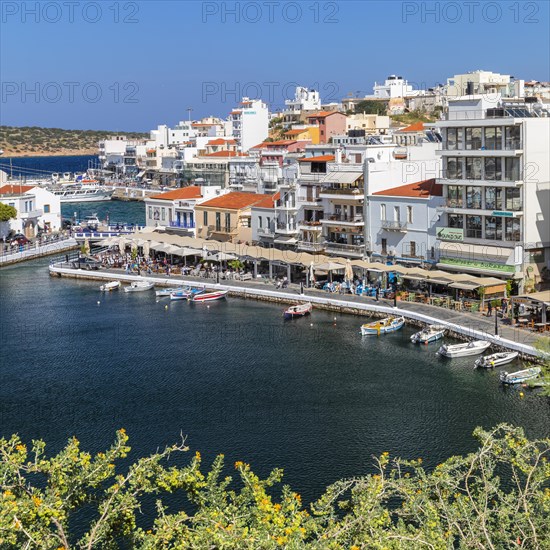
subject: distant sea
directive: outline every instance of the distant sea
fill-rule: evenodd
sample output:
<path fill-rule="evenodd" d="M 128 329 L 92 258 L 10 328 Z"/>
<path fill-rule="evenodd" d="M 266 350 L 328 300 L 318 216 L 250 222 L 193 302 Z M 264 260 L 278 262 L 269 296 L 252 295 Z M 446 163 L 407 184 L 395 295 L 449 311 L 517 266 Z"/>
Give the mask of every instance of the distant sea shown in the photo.
<path fill-rule="evenodd" d="M 89 168 L 91 164 L 97 165 L 99 158 L 95 155 L 78 155 L 76 156 L 48 156 L 26 157 L 0 157 L 0 169 L 15 177 L 34 178 L 47 176 L 54 172 L 62 173 L 65 172 L 84 172 Z"/>

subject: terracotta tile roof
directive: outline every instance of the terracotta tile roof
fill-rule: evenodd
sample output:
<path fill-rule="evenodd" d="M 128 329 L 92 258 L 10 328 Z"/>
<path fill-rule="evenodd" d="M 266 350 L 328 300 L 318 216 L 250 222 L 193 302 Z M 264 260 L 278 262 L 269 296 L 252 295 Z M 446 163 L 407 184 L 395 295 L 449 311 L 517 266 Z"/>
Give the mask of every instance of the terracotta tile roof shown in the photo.
<path fill-rule="evenodd" d="M 206 145 L 208 146 L 213 145 L 236 144 L 236 142 L 234 139 L 230 139 L 226 140 L 222 138 L 218 138 L 208 142 Z"/>
<path fill-rule="evenodd" d="M 332 162 L 336 159 L 334 155 L 320 155 L 322 156 L 311 157 L 307 157 L 299 159 L 299 162 Z"/>
<path fill-rule="evenodd" d="M 320 111 L 320 112 L 308 115 L 307 116 L 308 120 L 310 118 L 324 118 L 330 116 L 334 114 L 344 114 L 337 111 Z"/>
<path fill-rule="evenodd" d="M 268 142 L 263 142 L 259 144 L 252 147 L 251 149 L 256 149 L 265 148 L 267 146 Z"/>
<path fill-rule="evenodd" d="M 296 140 L 280 140 L 276 141 L 270 142 L 265 142 L 265 146 L 269 148 L 271 146 L 288 146 L 293 144 L 296 143 Z"/>
<path fill-rule="evenodd" d="M 430 196 L 443 196 L 443 185 L 437 184 L 435 179 L 429 179 L 418 182 L 404 185 L 373 193 L 373 195 L 403 197 L 411 197 L 426 198 Z"/>
<path fill-rule="evenodd" d="M 264 198 L 252 206 L 255 208 L 261 208 L 270 209 L 274 208 L 275 202 L 280 199 L 280 193 L 276 193 L 275 195 L 263 195 Z"/>
<path fill-rule="evenodd" d="M 212 126 L 219 125 L 222 123 L 209 123 L 195 122 L 190 125 L 197 127 L 202 126 Z"/>
<path fill-rule="evenodd" d="M 148 197 L 152 199 L 169 200 L 167 201 L 201 198 L 202 196 L 202 189 L 198 186 L 189 186 L 177 189 L 160 194 Z"/>
<path fill-rule="evenodd" d="M 36 186 L 6 184 L 0 188 L 0 195 L 17 195 L 28 192 Z"/>
<path fill-rule="evenodd" d="M 273 200 L 272 195 L 268 195 L 242 192 L 231 192 L 214 198 L 204 202 L 197 206 L 197 208 L 206 207 L 214 207 L 223 209 L 238 210 L 256 205 L 267 198 Z"/>
<path fill-rule="evenodd" d="M 235 151 L 230 151 L 226 150 L 224 151 L 218 151 L 216 152 L 203 155 L 203 156 L 208 157 L 241 157 L 248 156 L 247 154 L 243 153 L 239 153 Z"/>
<path fill-rule="evenodd" d="M 422 122 L 417 122 L 399 130 L 397 131 L 402 132 L 420 132 L 424 131 L 424 123 Z"/>

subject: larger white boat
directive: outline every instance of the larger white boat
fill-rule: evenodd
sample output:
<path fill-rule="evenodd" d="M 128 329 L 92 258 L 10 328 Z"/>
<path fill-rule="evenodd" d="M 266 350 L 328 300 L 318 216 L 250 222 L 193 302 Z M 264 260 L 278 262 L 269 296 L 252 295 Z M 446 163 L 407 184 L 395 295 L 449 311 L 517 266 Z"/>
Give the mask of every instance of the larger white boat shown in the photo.
<path fill-rule="evenodd" d="M 124 288 L 125 293 L 126 292 L 140 292 L 149 290 L 153 288 L 154 287 L 154 283 L 153 282 L 143 281 L 133 281 L 130 286 Z"/>
<path fill-rule="evenodd" d="M 445 327 L 437 325 L 431 325 L 416 333 L 411 336 L 411 341 L 414 343 L 420 343 L 427 344 L 443 338 L 446 331 Z"/>
<path fill-rule="evenodd" d="M 540 375 L 541 371 L 541 367 L 533 367 L 512 373 L 504 372 L 500 373 L 500 381 L 505 384 L 518 384 L 526 381 L 535 379 Z"/>
<path fill-rule="evenodd" d="M 490 341 L 478 340 L 466 343 L 451 345 L 445 345 L 441 346 L 437 353 L 443 356 L 451 358 L 469 356 L 474 355 L 478 355 L 484 352 L 491 344 Z"/>
<path fill-rule="evenodd" d="M 60 203 L 77 202 L 91 202 L 110 201 L 114 190 L 99 185 L 75 183 L 59 186 L 51 187 L 49 190 L 60 198 Z"/>

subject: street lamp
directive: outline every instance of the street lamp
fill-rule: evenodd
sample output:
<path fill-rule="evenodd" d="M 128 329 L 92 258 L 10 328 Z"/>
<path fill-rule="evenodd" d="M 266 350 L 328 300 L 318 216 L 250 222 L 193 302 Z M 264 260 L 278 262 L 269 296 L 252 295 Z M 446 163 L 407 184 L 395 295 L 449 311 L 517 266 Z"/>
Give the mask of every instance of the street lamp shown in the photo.
<path fill-rule="evenodd" d="M 370 205 L 369 195 L 370 191 L 369 186 L 369 163 L 374 163 L 375 159 L 371 157 L 364 158 L 363 168 L 364 184 L 364 210 L 363 214 L 364 222 L 364 245 L 365 249 L 364 253 L 365 259 L 367 256 L 367 250 L 369 246 L 370 242 L 370 220 L 369 203 Z"/>

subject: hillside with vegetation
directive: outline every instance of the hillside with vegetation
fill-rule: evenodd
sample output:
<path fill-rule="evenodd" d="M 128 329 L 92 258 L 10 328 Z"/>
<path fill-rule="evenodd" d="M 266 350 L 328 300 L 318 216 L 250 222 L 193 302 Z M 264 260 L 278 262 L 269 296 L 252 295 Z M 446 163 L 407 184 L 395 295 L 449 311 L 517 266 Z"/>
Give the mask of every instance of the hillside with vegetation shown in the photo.
<path fill-rule="evenodd" d="M 5 157 L 69 155 L 90 154 L 98 154 L 98 142 L 114 134 L 122 134 L 134 139 L 148 137 L 148 133 L 102 131 L 92 130 L 71 130 L 56 128 L 27 127 L 0 126 L 0 147 Z"/>

